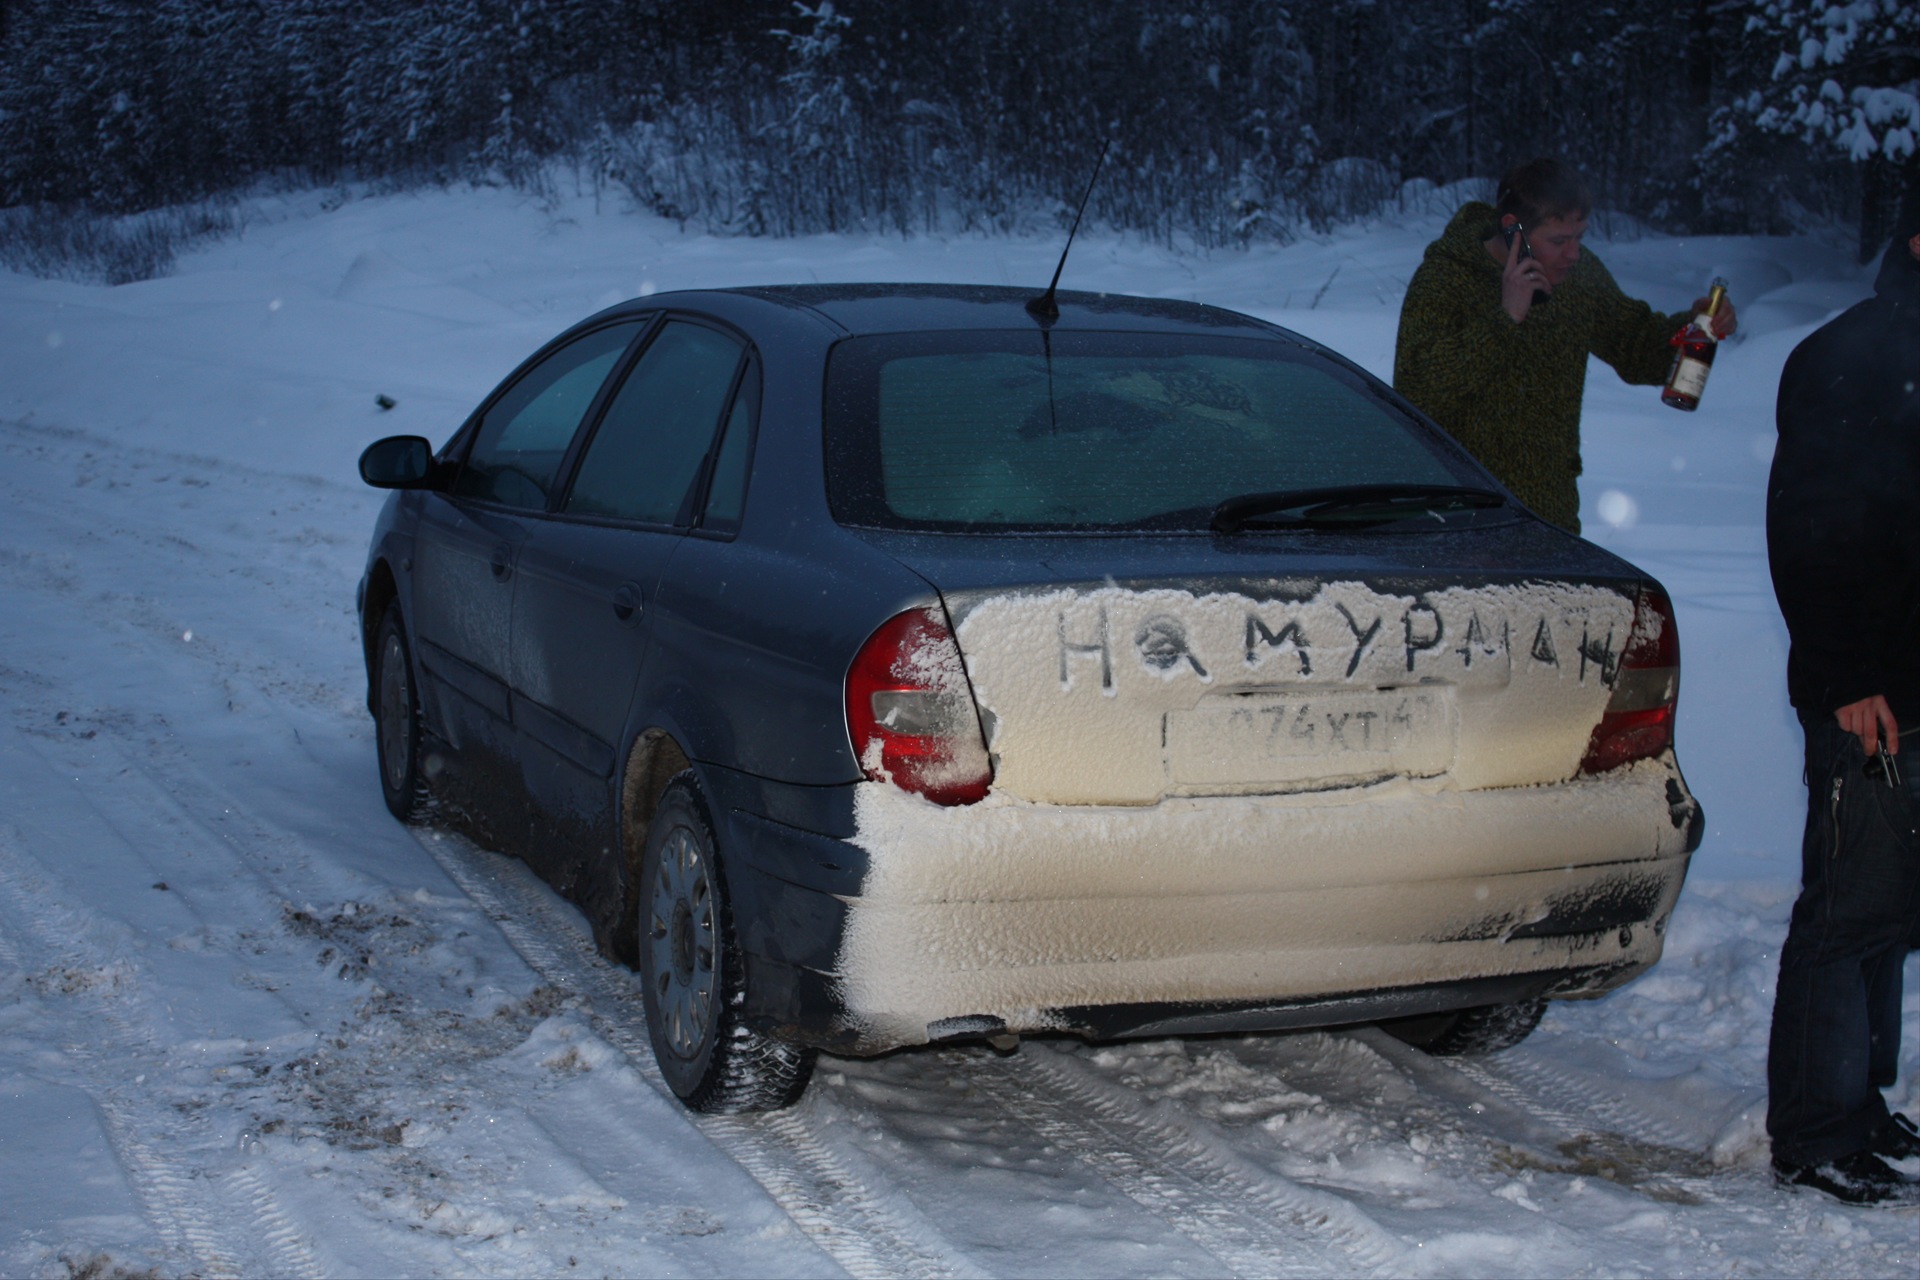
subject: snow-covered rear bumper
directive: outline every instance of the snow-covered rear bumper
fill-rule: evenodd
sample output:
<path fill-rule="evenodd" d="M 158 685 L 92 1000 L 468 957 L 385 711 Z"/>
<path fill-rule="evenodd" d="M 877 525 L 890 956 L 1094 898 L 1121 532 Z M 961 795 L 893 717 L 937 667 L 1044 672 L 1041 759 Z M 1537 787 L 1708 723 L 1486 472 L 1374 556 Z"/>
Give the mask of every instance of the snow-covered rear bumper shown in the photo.
<path fill-rule="evenodd" d="M 1088 1008 L 1282 1004 L 1425 987 L 1441 991 L 1535 974 L 1558 995 L 1614 986 L 1654 962 L 1699 829 L 1699 813 L 1669 755 L 1603 776 L 1548 786 L 1457 792 L 1401 781 L 1336 793 L 1173 799 L 1145 808 L 994 803 L 944 810 L 876 783 L 860 788 L 856 839 L 870 859 L 861 894 L 849 903 L 838 975 L 846 1012 L 865 1048 L 922 1043 L 952 1027 L 1004 1025 L 1009 1031 L 1086 1030 Z M 1272 1026 L 1312 1022 L 1275 1015 Z"/>

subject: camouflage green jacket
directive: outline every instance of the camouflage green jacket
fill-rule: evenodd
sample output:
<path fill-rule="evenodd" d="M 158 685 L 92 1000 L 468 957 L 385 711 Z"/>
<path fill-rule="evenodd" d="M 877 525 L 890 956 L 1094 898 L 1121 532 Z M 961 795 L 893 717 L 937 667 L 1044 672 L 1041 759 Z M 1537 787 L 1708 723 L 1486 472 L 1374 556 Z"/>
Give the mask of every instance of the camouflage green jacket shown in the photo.
<path fill-rule="evenodd" d="M 1584 251 L 1567 281 L 1517 325 L 1501 307 L 1501 269 L 1482 245 L 1496 226 L 1495 209 L 1477 201 L 1463 206 L 1427 251 L 1407 290 L 1400 319 L 1394 373 L 1394 388 L 1439 423 L 1529 507 L 1560 526 L 1578 533 L 1579 426 L 1588 352 L 1607 362 L 1629 384 L 1663 383 L 1671 363 L 1670 337 L 1689 316 L 1661 314 L 1624 294 L 1596 256 Z"/>

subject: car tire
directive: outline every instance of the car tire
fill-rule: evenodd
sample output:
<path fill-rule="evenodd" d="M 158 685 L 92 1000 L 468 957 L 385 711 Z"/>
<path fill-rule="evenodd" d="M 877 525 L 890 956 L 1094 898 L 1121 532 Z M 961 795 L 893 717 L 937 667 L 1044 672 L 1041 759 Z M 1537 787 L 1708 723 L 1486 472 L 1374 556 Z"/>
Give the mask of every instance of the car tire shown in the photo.
<path fill-rule="evenodd" d="M 712 1113 L 737 1113 L 777 1110 L 798 1101 L 812 1073 L 815 1052 L 767 1037 L 743 1022 L 746 982 L 709 811 L 690 771 L 681 773 L 667 785 L 652 821 L 642 856 L 638 910 L 639 957 L 648 1032 L 657 1061 L 669 1087 L 691 1110 Z"/>
<path fill-rule="evenodd" d="M 389 810 L 403 823 L 418 824 L 427 821 L 433 804 L 421 763 L 422 737 L 419 704 L 405 629 L 397 603 L 388 606 L 381 620 L 374 646 L 373 697 L 378 765 L 383 797 Z"/>
<path fill-rule="evenodd" d="M 1545 998 L 1479 1007 L 1444 1014 L 1393 1020 L 1380 1024 L 1387 1033 L 1434 1056 L 1475 1056 L 1503 1051 L 1521 1043 L 1539 1024 L 1547 1006 Z"/>

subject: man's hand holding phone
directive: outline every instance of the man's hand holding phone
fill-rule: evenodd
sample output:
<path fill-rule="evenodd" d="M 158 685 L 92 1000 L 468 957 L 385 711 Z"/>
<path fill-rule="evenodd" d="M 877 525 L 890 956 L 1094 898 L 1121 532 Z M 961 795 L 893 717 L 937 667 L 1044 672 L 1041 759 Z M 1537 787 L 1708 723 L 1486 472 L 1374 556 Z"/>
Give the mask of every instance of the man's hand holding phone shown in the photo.
<path fill-rule="evenodd" d="M 1515 222 L 1500 228 L 1507 241 L 1507 255 L 1502 277 L 1502 307 L 1516 323 L 1523 322 L 1533 305 L 1551 295 L 1552 288 L 1539 264 L 1533 259 L 1524 227 Z"/>

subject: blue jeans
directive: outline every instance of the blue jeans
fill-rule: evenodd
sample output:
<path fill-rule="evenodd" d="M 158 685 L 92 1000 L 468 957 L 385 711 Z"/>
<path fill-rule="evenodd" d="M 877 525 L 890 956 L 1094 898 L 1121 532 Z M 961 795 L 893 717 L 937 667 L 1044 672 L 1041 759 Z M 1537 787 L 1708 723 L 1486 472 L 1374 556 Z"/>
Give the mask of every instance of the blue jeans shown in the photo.
<path fill-rule="evenodd" d="M 1867 1148 L 1889 1113 L 1880 1092 L 1897 1077 L 1903 961 L 1920 939 L 1920 751 L 1906 750 L 1896 757 L 1903 779 L 1899 787 L 1864 771 L 1867 758 L 1857 738 L 1829 717 L 1805 722 L 1809 810 L 1803 841 L 1803 878 L 1781 959 L 1770 1041 L 1768 1127 L 1776 1160 L 1794 1164 L 1821 1164 Z"/>

